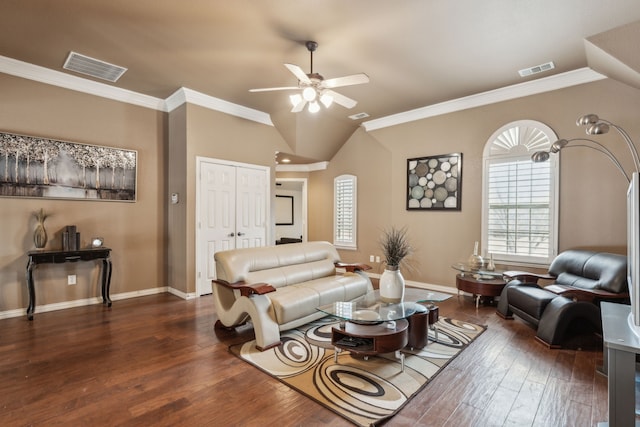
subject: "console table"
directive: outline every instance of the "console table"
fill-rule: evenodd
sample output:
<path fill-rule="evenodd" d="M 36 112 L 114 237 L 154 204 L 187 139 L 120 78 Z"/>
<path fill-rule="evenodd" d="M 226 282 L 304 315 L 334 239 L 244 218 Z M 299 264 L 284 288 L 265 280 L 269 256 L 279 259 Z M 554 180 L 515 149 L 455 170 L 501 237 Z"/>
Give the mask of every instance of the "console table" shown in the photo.
<path fill-rule="evenodd" d="M 100 260 L 102 261 L 101 278 L 101 283 L 103 303 L 109 307 L 113 304 L 109 296 L 112 267 L 110 256 L 111 248 L 101 247 L 99 248 L 94 248 L 64 251 L 65 250 L 36 250 L 27 252 L 28 260 L 26 271 L 27 284 L 29 297 L 29 302 L 27 310 L 27 316 L 29 320 L 33 320 L 33 315 L 36 303 L 36 298 L 33 277 L 33 268 L 40 264 L 45 264 Z"/>

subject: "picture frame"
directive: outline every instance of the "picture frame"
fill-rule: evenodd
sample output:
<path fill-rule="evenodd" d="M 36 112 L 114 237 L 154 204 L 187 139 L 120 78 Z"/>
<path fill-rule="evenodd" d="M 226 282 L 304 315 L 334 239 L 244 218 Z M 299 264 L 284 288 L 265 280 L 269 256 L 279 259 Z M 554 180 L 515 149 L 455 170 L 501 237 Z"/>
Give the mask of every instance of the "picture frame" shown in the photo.
<path fill-rule="evenodd" d="M 457 211 L 461 211 L 462 189 L 462 152 L 407 159 L 407 193 L 406 210 Z"/>
<path fill-rule="evenodd" d="M 18 197 L 56 199 L 69 199 L 135 202 L 137 197 L 137 166 L 138 156 L 137 151 L 126 149 L 86 144 L 4 132 L 0 132 L 0 197 Z"/>
<path fill-rule="evenodd" d="M 275 210 L 276 226 L 281 226 L 294 225 L 294 196 L 280 195 L 276 195 Z"/>

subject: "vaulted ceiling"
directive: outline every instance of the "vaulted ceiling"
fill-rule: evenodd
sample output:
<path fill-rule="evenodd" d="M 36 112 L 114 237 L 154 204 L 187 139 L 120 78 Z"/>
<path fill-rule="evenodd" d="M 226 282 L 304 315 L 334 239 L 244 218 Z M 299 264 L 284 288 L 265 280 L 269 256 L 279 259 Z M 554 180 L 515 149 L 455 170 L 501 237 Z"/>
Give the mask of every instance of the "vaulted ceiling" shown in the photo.
<path fill-rule="evenodd" d="M 604 71 L 611 55 L 633 57 L 631 76 L 636 77 L 638 29 L 616 35 L 589 38 L 640 19 L 640 3 L 636 0 L 533 0 L 396 0 L 185 0 L 3 0 L 0 5 L 0 56 L 68 73 L 61 68 L 70 50 L 128 68 L 122 78 L 110 85 L 163 99 L 182 87 L 267 113 L 291 148 L 290 154 L 312 161 L 329 160 L 362 122 L 590 66 L 590 60 Z M 313 70 L 328 79 L 363 72 L 371 78 L 369 83 L 335 90 L 359 102 L 352 110 L 335 105 L 316 113 L 290 113 L 289 91 L 250 93 L 251 88 L 297 85 L 297 80 L 282 64 L 297 64 L 306 72 L 310 71 L 309 54 L 304 44 L 308 40 L 318 41 Z M 517 71 L 553 61 L 553 70 L 521 78 Z M 365 112 L 369 117 L 353 121 L 347 116 Z"/>

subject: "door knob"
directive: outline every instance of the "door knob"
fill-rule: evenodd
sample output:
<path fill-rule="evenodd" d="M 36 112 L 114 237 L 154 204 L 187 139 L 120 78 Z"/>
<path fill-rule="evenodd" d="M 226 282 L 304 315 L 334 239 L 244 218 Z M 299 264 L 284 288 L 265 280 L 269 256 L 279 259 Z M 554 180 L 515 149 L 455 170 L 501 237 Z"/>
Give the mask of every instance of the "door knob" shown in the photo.
<path fill-rule="evenodd" d="M 235 233 L 231 232 L 233 233 L 228 234 L 228 237 L 234 237 L 235 235 Z"/>
<path fill-rule="evenodd" d="M 246 234 L 245 233 L 239 232 L 237 234 L 238 236 L 242 236 Z"/>

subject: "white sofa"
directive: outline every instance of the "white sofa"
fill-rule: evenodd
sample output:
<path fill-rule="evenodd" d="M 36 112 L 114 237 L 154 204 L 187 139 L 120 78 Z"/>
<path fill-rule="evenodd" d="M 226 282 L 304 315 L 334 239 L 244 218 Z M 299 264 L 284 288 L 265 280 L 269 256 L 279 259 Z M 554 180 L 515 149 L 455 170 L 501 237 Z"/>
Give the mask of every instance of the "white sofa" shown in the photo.
<path fill-rule="evenodd" d="M 342 264 L 334 246 L 330 243 L 316 241 L 264 247 L 238 249 L 218 252 L 214 255 L 217 276 L 213 283 L 213 295 L 218 318 L 216 328 L 233 328 L 245 323 L 250 317 L 253 324 L 258 349 L 263 350 L 280 345 L 280 331 L 294 328 L 325 316 L 316 307 L 335 302 L 352 300 L 373 290 L 370 279 L 363 271 L 371 268 L 363 264 Z M 336 273 L 336 267 L 344 268 L 346 273 Z"/>

